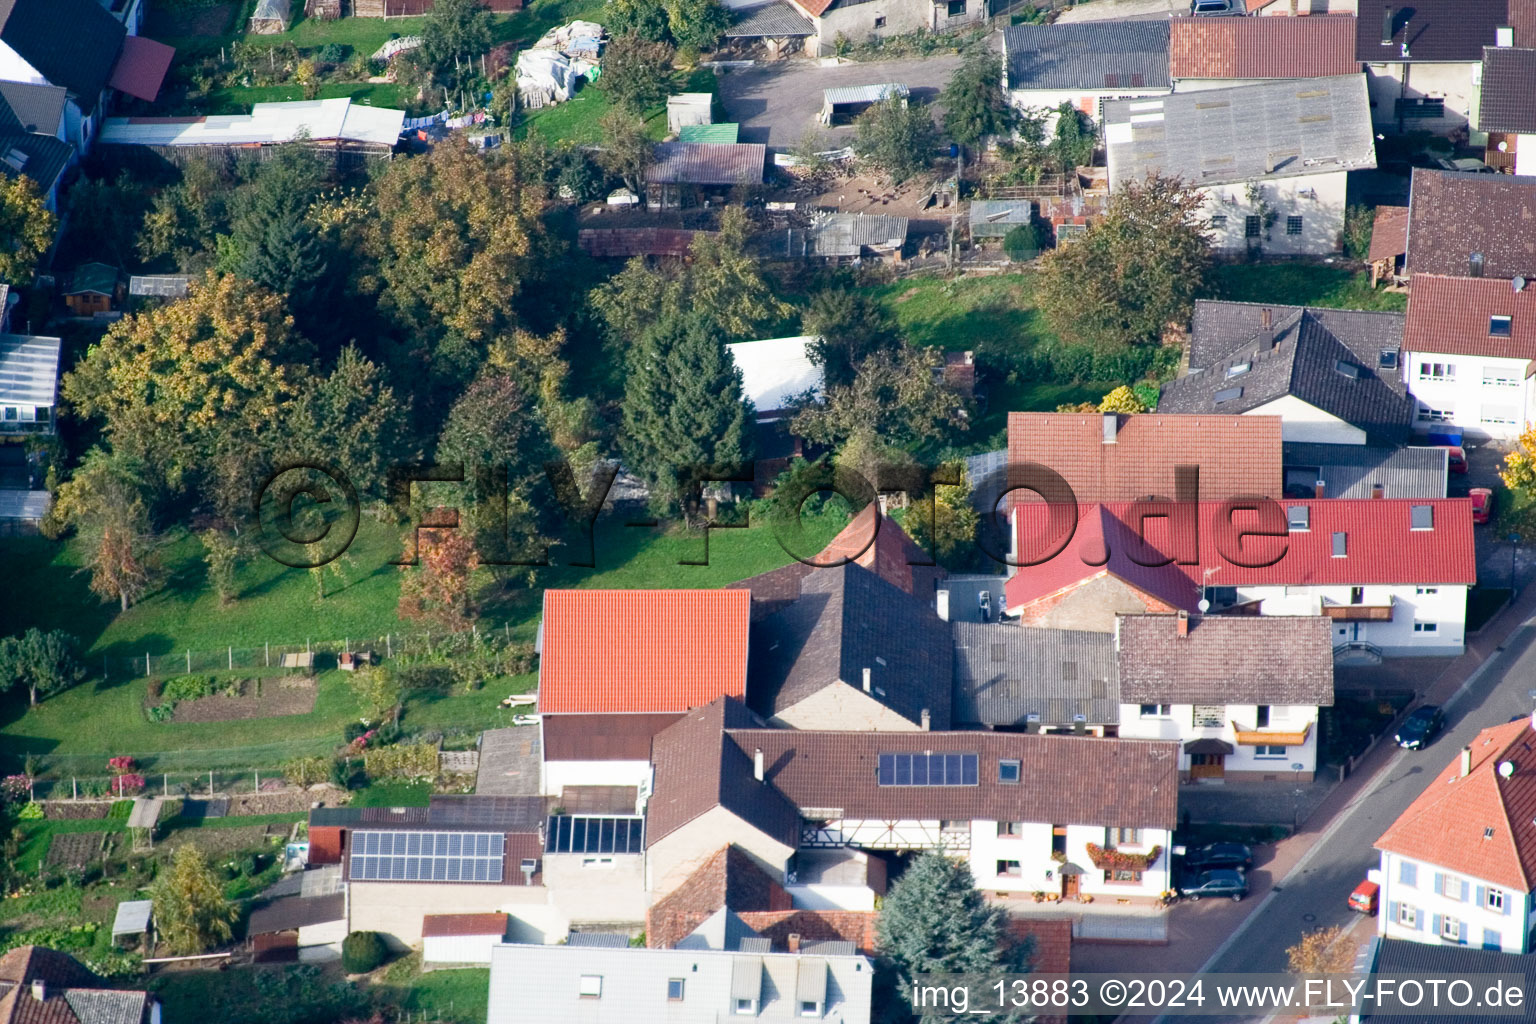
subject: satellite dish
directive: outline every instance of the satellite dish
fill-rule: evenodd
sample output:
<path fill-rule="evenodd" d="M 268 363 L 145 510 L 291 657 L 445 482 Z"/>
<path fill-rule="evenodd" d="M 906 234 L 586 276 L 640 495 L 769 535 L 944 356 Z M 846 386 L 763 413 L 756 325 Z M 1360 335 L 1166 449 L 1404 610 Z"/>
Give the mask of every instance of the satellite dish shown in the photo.
<path fill-rule="evenodd" d="M 1498 766 L 1498 771 L 1500 775 L 1506 779 L 1512 777 L 1515 771 L 1515 764 L 1511 761 L 1506 760 L 1501 762 Z"/>
<path fill-rule="evenodd" d="M 1517 276 L 1511 281 L 1514 292 L 1519 292 L 1523 291 L 1527 283 L 1525 278 Z"/>
<path fill-rule="evenodd" d="M 1202 598 L 1198 603 L 1197 607 L 1202 614 L 1209 611 L 1211 604 L 1209 600 Z"/>
<path fill-rule="evenodd" d="M 1497 144 L 1497 150 L 1502 153 L 1508 153 L 1508 141 L 1502 141 Z"/>

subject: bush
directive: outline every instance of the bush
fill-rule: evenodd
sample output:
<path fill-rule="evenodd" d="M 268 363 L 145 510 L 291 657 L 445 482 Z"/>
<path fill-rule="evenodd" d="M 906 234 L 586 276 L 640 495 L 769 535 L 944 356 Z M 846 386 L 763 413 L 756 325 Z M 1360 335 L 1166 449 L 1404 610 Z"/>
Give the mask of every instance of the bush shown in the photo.
<path fill-rule="evenodd" d="M 1010 260 L 1017 262 L 1030 260 L 1038 256 L 1039 248 L 1036 233 L 1032 225 L 1019 224 L 1009 230 L 1004 238 L 1003 247 Z"/>
<path fill-rule="evenodd" d="M 351 53 L 352 48 L 348 45 L 336 42 L 326 44 L 319 49 L 318 54 L 319 60 L 328 64 L 338 64 L 346 60 Z"/>
<path fill-rule="evenodd" d="M 210 696 L 214 693 L 215 685 L 214 680 L 211 676 L 199 675 L 183 675 L 167 680 L 162 690 L 162 700 L 173 703 L 185 700 L 194 700 Z"/>
<path fill-rule="evenodd" d="M 29 802 L 19 811 L 17 816 L 19 820 L 25 821 L 40 820 L 45 817 L 45 813 L 41 805 L 35 802 Z"/>
<path fill-rule="evenodd" d="M 389 779 L 419 779 L 436 777 L 438 769 L 438 752 L 435 746 L 427 744 L 383 746 L 363 752 L 364 769 L 370 780 Z"/>
<path fill-rule="evenodd" d="M 330 763 L 330 780 L 332 784 L 342 789 L 351 789 L 354 775 L 352 763 L 349 759 L 337 758 Z"/>
<path fill-rule="evenodd" d="M 151 723 L 163 723 L 173 721 L 176 706 L 174 702 L 164 702 L 152 705 L 146 708 L 146 716 Z"/>
<path fill-rule="evenodd" d="M 285 780 L 294 785 L 307 786 L 324 781 L 330 776 L 332 760 L 319 756 L 290 759 L 280 766 Z"/>
<path fill-rule="evenodd" d="M 342 953 L 342 962 L 344 970 L 351 974 L 361 974 L 370 972 L 383 964 L 387 951 L 383 940 L 379 933 L 370 931 L 357 931 L 347 935 L 343 942 Z"/>

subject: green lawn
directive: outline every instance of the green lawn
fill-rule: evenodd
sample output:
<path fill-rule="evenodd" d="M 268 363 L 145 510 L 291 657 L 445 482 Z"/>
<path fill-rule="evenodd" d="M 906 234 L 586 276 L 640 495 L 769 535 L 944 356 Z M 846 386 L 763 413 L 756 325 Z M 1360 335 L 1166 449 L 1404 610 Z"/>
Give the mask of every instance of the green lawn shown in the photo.
<path fill-rule="evenodd" d="M 350 805 L 356 807 L 390 807 L 427 806 L 432 790 L 430 783 L 376 783 L 354 792 Z"/>
<path fill-rule="evenodd" d="M 537 131 L 546 142 L 585 145 L 601 142 L 600 118 L 612 108 L 606 92 L 592 83 L 584 83 L 572 100 L 525 113 L 519 120 L 514 132 L 516 137 L 523 138 L 531 131 Z M 717 92 L 717 78 L 711 69 L 697 69 L 676 74 L 675 92 Z M 648 136 L 658 142 L 667 135 L 666 107 L 662 104 L 645 111 L 644 119 Z"/>
<path fill-rule="evenodd" d="M 1304 263 L 1221 264 L 1212 269 L 1207 282 L 1208 297 L 1247 302 L 1273 302 L 1283 304 L 1400 312 L 1406 310 L 1407 294 L 1370 288 L 1368 273 L 1328 265 Z"/>
<path fill-rule="evenodd" d="M 420 972 L 420 954 L 412 953 L 391 964 L 383 972 L 374 990 L 379 999 L 393 1005 L 413 1019 L 422 1014 L 426 1020 L 469 1024 L 480 1024 L 487 1019 L 489 968 L 469 968 Z"/>
<path fill-rule="evenodd" d="M 297 85 L 274 86 L 218 89 L 211 92 L 200 106 L 200 114 L 248 114 L 253 103 L 305 100 L 303 88 Z M 318 93 L 320 99 L 347 97 L 363 104 L 385 108 L 408 109 L 413 105 L 398 85 L 392 83 L 332 82 L 321 86 Z"/>

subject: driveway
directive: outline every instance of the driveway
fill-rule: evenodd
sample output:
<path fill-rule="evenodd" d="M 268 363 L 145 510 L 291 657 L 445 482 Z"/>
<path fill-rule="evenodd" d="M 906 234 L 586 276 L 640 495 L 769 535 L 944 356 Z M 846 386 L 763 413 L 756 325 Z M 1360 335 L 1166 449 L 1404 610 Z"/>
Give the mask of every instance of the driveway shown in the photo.
<path fill-rule="evenodd" d="M 1188 0 L 1093 0 L 1061 12 L 1057 23 L 1086 22 L 1112 20 L 1152 20 L 1178 14 L 1188 14 L 1190 8 Z"/>
<path fill-rule="evenodd" d="M 814 61 L 790 61 L 722 73 L 719 79 L 721 101 L 729 120 L 740 123 L 740 142 L 763 143 L 778 151 L 789 151 L 800 145 L 810 131 L 819 129 L 828 149 L 844 145 L 854 136 L 850 125 L 826 129 L 818 120 L 823 102 L 823 90 L 831 87 L 873 85 L 894 82 L 907 85 L 914 101 L 927 103 L 935 99 L 962 60 L 957 54 L 948 53 L 923 58 L 842 64 L 825 68 Z"/>

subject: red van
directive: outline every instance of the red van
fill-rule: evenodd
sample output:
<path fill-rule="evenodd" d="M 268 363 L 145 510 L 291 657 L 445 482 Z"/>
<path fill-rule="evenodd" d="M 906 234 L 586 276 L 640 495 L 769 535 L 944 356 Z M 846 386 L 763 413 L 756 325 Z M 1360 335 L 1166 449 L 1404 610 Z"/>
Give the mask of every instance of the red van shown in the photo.
<path fill-rule="evenodd" d="M 1380 888 L 1379 884 L 1371 881 L 1363 881 L 1352 892 L 1348 898 L 1349 909 L 1373 916 L 1377 914 Z"/>

